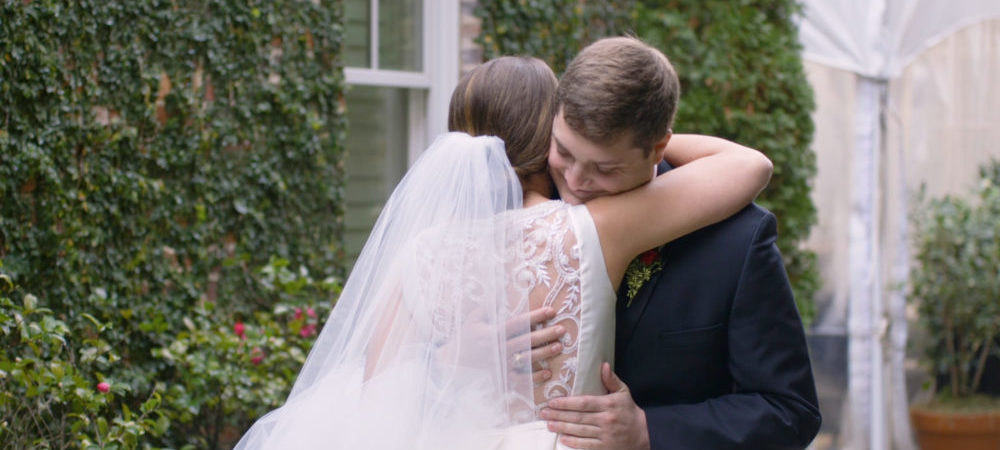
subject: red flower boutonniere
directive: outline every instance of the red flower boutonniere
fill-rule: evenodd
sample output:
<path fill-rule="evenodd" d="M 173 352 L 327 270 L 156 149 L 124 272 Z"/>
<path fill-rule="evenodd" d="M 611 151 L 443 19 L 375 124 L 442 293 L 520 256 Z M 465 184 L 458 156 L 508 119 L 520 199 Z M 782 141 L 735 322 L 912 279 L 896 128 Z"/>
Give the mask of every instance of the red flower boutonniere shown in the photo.
<path fill-rule="evenodd" d="M 657 247 L 641 254 L 630 263 L 626 271 L 625 278 L 627 288 L 626 295 L 626 307 L 630 307 L 633 300 L 642 286 L 651 279 L 654 274 L 662 270 L 663 266 L 660 256 L 660 251 L 662 247 Z"/>

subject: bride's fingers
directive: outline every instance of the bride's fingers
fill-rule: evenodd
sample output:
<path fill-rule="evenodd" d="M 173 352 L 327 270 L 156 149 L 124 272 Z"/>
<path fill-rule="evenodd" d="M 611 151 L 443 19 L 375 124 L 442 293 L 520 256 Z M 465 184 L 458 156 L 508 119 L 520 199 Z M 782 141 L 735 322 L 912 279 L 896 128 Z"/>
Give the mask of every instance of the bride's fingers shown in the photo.
<path fill-rule="evenodd" d="M 545 322 L 554 318 L 556 314 L 555 308 L 550 307 L 542 307 L 535 310 L 529 311 L 529 324 L 532 329 L 537 326 Z"/>
<path fill-rule="evenodd" d="M 533 366 L 558 355 L 562 352 L 563 348 L 562 344 L 555 342 L 555 343 L 532 349 L 530 355 L 531 361 Z"/>
<path fill-rule="evenodd" d="M 556 342 L 533 349 L 529 353 L 522 351 L 511 351 L 510 361 L 511 367 L 515 370 L 527 372 L 529 367 L 533 372 L 546 369 L 546 361 L 558 355 L 562 352 L 563 348 L 562 344 Z M 526 360 L 526 357 L 531 359 Z"/>
<path fill-rule="evenodd" d="M 508 352 L 518 351 L 527 348 L 530 344 L 530 348 L 535 349 L 545 345 L 559 340 L 566 332 L 566 328 L 562 325 L 557 325 L 534 331 L 526 335 L 521 335 L 508 340 Z"/>
<path fill-rule="evenodd" d="M 530 343 L 532 348 L 538 347 L 544 344 L 556 341 L 561 338 L 566 331 L 565 327 L 561 325 L 558 325 L 546 328 L 530 333 Z"/>
<path fill-rule="evenodd" d="M 537 385 L 546 381 L 551 378 L 552 374 L 551 370 L 545 369 L 540 369 L 542 370 L 534 371 L 532 374 L 533 383 Z"/>
<path fill-rule="evenodd" d="M 526 334 L 518 336 L 512 338 L 508 334 L 507 347 L 508 353 L 516 352 L 530 348 L 530 334 Z"/>
<path fill-rule="evenodd" d="M 522 335 L 538 326 L 555 317 L 556 313 L 555 309 L 551 307 L 542 307 L 537 309 L 522 313 L 507 320 L 506 327 L 508 339 Z"/>

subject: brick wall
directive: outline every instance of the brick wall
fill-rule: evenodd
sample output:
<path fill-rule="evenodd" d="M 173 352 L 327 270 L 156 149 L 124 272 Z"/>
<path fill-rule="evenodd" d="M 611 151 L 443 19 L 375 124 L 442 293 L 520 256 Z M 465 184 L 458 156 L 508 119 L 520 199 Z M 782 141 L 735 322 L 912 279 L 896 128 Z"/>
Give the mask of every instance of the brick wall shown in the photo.
<path fill-rule="evenodd" d="M 474 67 L 482 62 L 483 56 L 482 47 L 473 40 L 480 34 L 481 26 L 481 20 L 473 14 L 478 4 L 478 0 L 461 0 L 460 21 L 460 62 L 461 74 L 463 75 Z"/>

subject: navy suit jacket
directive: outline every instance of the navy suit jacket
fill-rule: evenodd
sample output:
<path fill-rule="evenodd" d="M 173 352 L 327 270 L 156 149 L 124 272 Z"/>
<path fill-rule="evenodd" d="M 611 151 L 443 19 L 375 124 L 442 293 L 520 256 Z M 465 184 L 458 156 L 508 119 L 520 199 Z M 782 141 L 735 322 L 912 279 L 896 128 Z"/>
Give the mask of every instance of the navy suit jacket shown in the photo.
<path fill-rule="evenodd" d="M 817 434 L 821 420 L 804 332 L 780 253 L 775 245 L 777 224 L 773 213 L 751 204 L 727 220 L 702 229 L 667 244 L 659 254 L 664 268 L 645 283 L 627 308 L 623 288 L 618 294 L 615 373 L 628 385 L 637 404 L 646 412 L 651 449 L 803 449 Z"/>

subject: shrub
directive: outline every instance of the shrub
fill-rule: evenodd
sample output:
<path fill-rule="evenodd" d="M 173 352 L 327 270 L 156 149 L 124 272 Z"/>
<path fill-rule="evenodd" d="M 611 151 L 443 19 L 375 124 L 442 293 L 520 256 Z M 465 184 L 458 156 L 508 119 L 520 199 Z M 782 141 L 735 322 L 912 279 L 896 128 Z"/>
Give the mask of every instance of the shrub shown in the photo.
<path fill-rule="evenodd" d="M 10 448 L 67 447 L 94 448 L 135 448 L 142 437 L 161 435 L 170 423 L 159 407 L 161 398 L 158 392 L 153 391 L 134 414 L 125 401 L 130 388 L 106 375 L 113 364 L 120 362 L 120 357 L 100 334 L 109 326 L 88 315 L 91 326 L 77 330 L 85 333 L 79 336 L 71 335 L 66 324 L 54 316 L 52 311 L 38 306 L 38 300 L 34 295 L 16 290 L 8 275 L 0 274 L 0 386 L 0 439 Z M 20 304 L 10 297 L 21 297 Z"/>
<path fill-rule="evenodd" d="M 914 264 L 910 279 L 910 298 L 918 304 L 920 323 L 928 335 L 923 357 L 933 378 L 946 380 L 947 389 L 938 390 L 952 398 L 970 397 L 979 391 L 989 356 L 1000 356 L 1000 185 L 997 176 L 1000 164 L 995 162 L 981 169 L 980 183 L 971 199 L 951 196 L 921 201 L 914 212 L 915 240 Z"/>
<path fill-rule="evenodd" d="M 181 374 L 206 372 L 218 379 L 258 367 L 239 368 L 235 351 L 220 334 L 241 319 L 252 330 L 287 325 L 285 315 L 274 315 L 274 305 L 292 294 L 267 288 L 260 270 L 274 256 L 323 279 L 344 273 L 337 259 L 342 227 L 343 77 L 336 63 L 342 47 L 341 2 L 335 1 L 140 0 L 125 2 L 0 1 L 0 209 L 0 269 L 20 288 L 16 304 L 29 292 L 38 300 L 34 310 L 65 326 L 66 344 L 31 356 L 41 361 L 72 360 L 76 373 L 91 392 L 95 383 L 109 379 L 114 405 L 92 411 L 110 425 L 127 407 L 134 419 L 154 393 L 163 401 L 150 418 L 170 421 L 163 434 L 144 433 L 144 445 L 206 448 L 221 441 L 211 421 L 203 428 L 188 426 L 191 422 L 217 417 L 209 410 L 230 401 L 204 395 L 212 386 L 186 386 Z M 71 422 L 75 406 L 47 410 L 50 426 L 22 429 L 27 440 L 57 438 L 56 425 Z M 332 304 L 334 295 L 310 287 L 292 297 L 319 310 Z M 255 385 L 245 400 L 257 410 L 278 396 L 277 388 Z M 192 352 L 172 360 L 159 353 L 180 341 Z M 82 363 L 84 349 L 116 359 L 114 363 Z M 4 342 L 6 354 L 24 358 L 14 340 Z M 286 345 L 306 350 L 307 344 L 289 335 Z M 194 360 L 217 351 L 226 361 Z M 274 371 L 287 388 L 293 374 Z M 259 314 L 271 314 L 259 325 L 253 325 Z"/>
<path fill-rule="evenodd" d="M 617 0 L 597 2 L 582 2 L 578 0 L 550 0 L 527 2 L 516 0 L 489 0 L 479 2 L 475 14 L 482 20 L 481 33 L 476 40 L 483 48 L 483 57 L 489 59 L 505 55 L 524 55 L 537 57 L 547 62 L 556 73 L 560 74 L 580 49 L 599 38 L 621 34 L 630 29 L 630 14 L 635 0 Z"/>
<path fill-rule="evenodd" d="M 156 390 L 163 393 L 164 413 L 171 421 L 170 434 L 186 436 L 185 443 L 196 448 L 231 448 L 245 429 L 256 419 L 283 402 L 332 306 L 330 298 L 339 293 L 340 285 L 335 279 L 313 280 L 304 268 L 297 273 L 290 271 L 288 260 L 272 259 L 271 263 L 260 270 L 260 284 L 274 296 L 274 306 L 269 310 L 256 311 L 252 315 L 240 317 L 220 311 L 213 303 L 203 303 L 192 310 L 183 320 L 184 326 L 176 332 L 169 344 L 153 350 L 151 355 L 165 366 L 164 374 L 157 381 Z"/>
<path fill-rule="evenodd" d="M 172 447 L 197 448 L 230 448 L 253 420 L 282 404 L 332 306 L 331 298 L 339 293 L 340 285 L 335 279 L 313 280 L 303 268 L 297 273 L 290 271 L 288 260 L 275 259 L 259 270 L 261 287 L 273 295 L 274 307 L 243 318 L 220 310 L 211 302 L 204 302 L 182 316 L 183 327 L 163 333 L 162 339 L 169 344 L 152 350 L 149 359 L 160 371 L 150 390 L 139 392 L 127 378 L 135 373 L 114 369 L 125 363 L 109 342 L 113 325 L 85 314 L 89 326 L 72 331 L 48 309 L 39 307 L 37 297 L 14 288 L 8 275 L 0 274 L 0 287 L 24 297 L 20 306 L 5 295 L 0 298 L 0 331 L 3 345 L 0 349 L 0 439 L 19 448 L 40 446 L 67 447 L 135 448 L 156 443 Z"/>
<path fill-rule="evenodd" d="M 805 76 L 794 17 L 800 10 L 795 0 L 747 0 L 735 5 L 725 1 L 678 0 L 666 6 L 654 1 L 640 1 L 636 14 L 636 29 L 640 37 L 669 56 L 681 78 L 682 94 L 674 131 L 719 136 L 760 150 L 774 162 L 774 173 L 769 184 L 756 201 L 776 214 L 778 221 L 778 246 L 782 254 L 800 314 L 807 326 L 815 316 L 814 295 L 819 285 L 815 254 L 800 247 L 816 220 L 816 211 L 810 196 L 810 182 L 816 173 L 815 156 L 810 147 L 814 129 L 811 113 L 814 108 L 812 89 Z"/>

